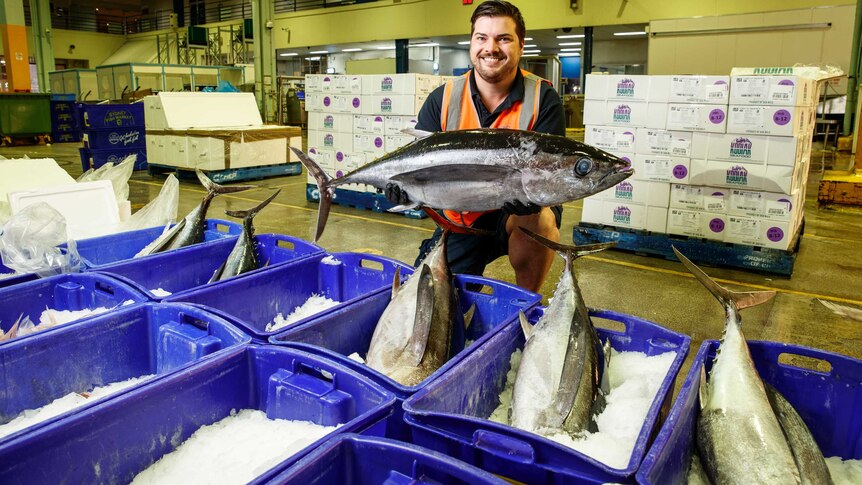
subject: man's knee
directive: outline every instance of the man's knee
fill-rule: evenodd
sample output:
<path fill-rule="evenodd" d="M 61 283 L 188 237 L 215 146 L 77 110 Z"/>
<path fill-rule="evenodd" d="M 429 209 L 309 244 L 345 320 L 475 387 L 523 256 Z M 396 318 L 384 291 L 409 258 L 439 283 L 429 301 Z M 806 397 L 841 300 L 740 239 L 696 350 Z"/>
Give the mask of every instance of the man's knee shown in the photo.
<path fill-rule="evenodd" d="M 512 237 L 516 232 L 520 234 L 520 231 L 516 231 L 516 227 L 525 227 L 533 232 L 558 243 L 560 239 L 560 234 L 555 213 L 549 208 L 545 208 L 539 213 L 527 216 L 510 216 L 507 221 L 506 228 L 509 235 L 510 244 L 513 240 L 518 241 L 519 237 Z M 531 242 L 533 240 L 528 238 Z"/>

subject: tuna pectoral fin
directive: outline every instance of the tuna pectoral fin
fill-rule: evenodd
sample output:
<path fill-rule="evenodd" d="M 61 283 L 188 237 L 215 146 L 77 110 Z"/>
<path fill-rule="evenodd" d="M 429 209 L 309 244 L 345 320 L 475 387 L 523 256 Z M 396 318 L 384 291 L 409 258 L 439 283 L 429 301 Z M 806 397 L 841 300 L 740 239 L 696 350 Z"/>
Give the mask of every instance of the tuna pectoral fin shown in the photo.
<path fill-rule="evenodd" d="M 603 366 L 601 372 L 600 385 L 592 405 L 591 412 L 591 418 L 589 431 L 594 432 L 598 432 L 598 425 L 596 419 L 605 409 L 607 404 L 606 397 L 610 391 L 610 381 L 609 370 L 612 350 L 609 339 L 606 339 L 604 344 L 601 349 L 602 361 Z"/>
<path fill-rule="evenodd" d="M 413 210 L 420 206 L 421 205 L 417 202 L 418 203 L 413 203 L 409 204 L 393 206 L 393 207 L 387 210 L 387 212 L 401 212 L 409 210 Z"/>
<path fill-rule="evenodd" d="M 468 310 L 464 314 L 464 330 L 469 329 L 475 314 L 477 308 L 476 303 L 473 303 Z"/>
<path fill-rule="evenodd" d="M 435 133 L 426 131 L 413 128 L 405 128 L 400 131 L 406 135 L 412 136 L 418 139 L 423 139 Z"/>
<path fill-rule="evenodd" d="M 471 190 L 490 183 L 498 183 L 507 178 L 519 174 L 518 170 L 512 167 L 495 165 L 461 164 L 437 165 L 395 175 L 389 179 L 398 183 L 410 194 L 411 188 L 415 189 L 429 184 L 450 183 L 458 182 L 460 190 Z"/>
<path fill-rule="evenodd" d="M 395 274 L 394 274 L 392 286 L 391 298 L 394 299 L 401 287 L 401 273 L 400 266 L 396 266 Z"/>
<path fill-rule="evenodd" d="M 552 408 L 557 412 L 557 418 L 560 422 L 548 423 L 554 427 L 561 427 L 569 418 L 574 406 L 583 373 L 583 366 L 587 365 L 586 346 L 593 344 L 586 341 L 587 332 L 580 332 L 576 335 L 570 332 L 558 389 Z M 573 429 L 572 432 L 578 432 L 582 429 Z M 577 423 L 584 425 L 589 423 Z"/>
<path fill-rule="evenodd" d="M 420 271 L 416 302 L 416 311 L 415 315 L 412 335 L 408 343 L 408 365 L 415 367 L 420 364 L 424 355 L 427 345 L 431 327 L 434 316 L 434 294 L 435 290 L 431 271 L 428 265 L 423 264 Z"/>
<path fill-rule="evenodd" d="M 269 197 L 253 208 L 246 210 L 232 210 L 224 211 L 227 215 L 245 220 L 251 220 L 265 207 L 280 193 L 281 189 L 277 189 L 274 193 L 272 193 Z"/>
<path fill-rule="evenodd" d="M 331 207 L 334 191 L 334 187 L 330 186 L 332 179 L 309 157 L 303 152 L 293 147 L 289 147 L 297 156 L 308 171 L 315 179 L 319 188 L 320 198 L 317 225 L 314 242 L 317 242 L 321 236 L 325 227 Z"/>
<path fill-rule="evenodd" d="M 526 317 L 523 311 L 519 311 L 519 320 L 522 331 L 524 334 L 526 342 L 529 340 L 533 333 L 533 326 L 529 322 Z"/>
<path fill-rule="evenodd" d="M 768 301 L 775 296 L 776 291 L 742 292 L 735 292 L 721 286 L 713 280 L 704 272 L 674 247 L 672 247 L 676 255 L 689 272 L 702 284 L 726 307 L 732 305 L 738 310 L 740 310 L 758 305 Z"/>
<path fill-rule="evenodd" d="M 199 180 L 208 193 L 219 195 L 218 194 L 234 193 L 255 188 L 258 186 L 250 185 L 222 186 L 213 182 L 207 177 L 205 173 L 198 169 L 197 168 L 196 173 Z"/>
<path fill-rule="evenodd" d="M 707 378 L 704 364 L 701 364 L 700 371 L 700 378 L 699 383 L 698 394 L 700 405 L 701 410 L 705 409 L 707 400 L 708 399 L 707 392 Z"/>

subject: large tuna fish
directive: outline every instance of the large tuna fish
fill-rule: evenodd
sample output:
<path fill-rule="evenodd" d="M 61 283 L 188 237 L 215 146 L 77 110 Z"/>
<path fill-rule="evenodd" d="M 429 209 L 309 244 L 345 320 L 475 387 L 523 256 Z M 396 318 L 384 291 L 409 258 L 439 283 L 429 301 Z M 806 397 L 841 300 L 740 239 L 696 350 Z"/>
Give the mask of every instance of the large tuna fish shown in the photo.
<path fill-rule="evenodd" d="M 252 209 L 235 211 L 226 211 L 226 215 L 243 219 L 243 229 L 226 261 L 218 269 L 210 280 L 212 282 L 224 280 L 258 268 L 259 263 L 256 258 L 255 253 L 253 218 L 281 192 L 279 188 L 268 198 Z"/>
<path fill-rule="evenodd" d="M 550 304 L 535 326 L 531 327 L 522 313 L 520 322 L 527 338 L 514 385 L 510 422 L 512 426 L 536 433 L 562 429 L 572 435 L 588 430 L 596 430 L 591 418 L 603 407 L 603 396 L 600 392 L 599 367 L 602 363 L 597 337 L 573 271 L 573 263 L 576 258 L 612 247 L 615 242 L 581 246 L 568 246 L 550 241 L 525 229 L 519 229 L 544 245 L 561 253 L 567 262 Z M 609 357 L 610 351 L 606 347 L 605 358 Z"/>
<path fill-rule="evenodd" d="M 447 242 L 450 232 L 481 234 L 485 232 L 453 225 L 432 211 L 426 211 L 444 228 L 443 234 L 435 248 L 431 250 L 404 284 L 400 285 L 400 271 L 396 271 L 392 292 L 392 300 L 382 314 L 374 331 L 366 358 L 367 365 L 406 386 L 416 386 L 448 361 L 452 354 L 453 344 L 457 347 L 463 346 L 465 330 L 473 313 L 472 307 L 465 318 L 461 313 L 458 295 L 452 283 L 452 275 L 446 258 Z"/>
<path fill-rule="evenodd" d="M 700 400 L 700 413 L 697 424 L 697 444 L 704 467 L 712 482 L 718 484 L 800 484 L 800 476 L 793 455 L 767 396 L 766 391 L 752 360 L 741 327 L 740 310 L 767 302 L 775 295 L 775 291 L 745 292 L 734 292 L 722 287 L 674 248 L 674 252 L 687 269 L 716 297 L 725 309 L 726 321 L 719 351 L 714 359 L 708 383 L 705 375 L 701 375 Z"/>
<path fill-rule="evenodd" d="M 219 195 L 238 192 L 257 187 L 249 185 L 225 186 L 214 183 L 201 170 L 196 170 L 197 177 L 207 192 L 199 205 L 186 215 L 184 219 L 179 222 L 167 232 L 151 243 L 137 254 L 136 257 L 152 254 L 200 243 L 204 241 L 204 236 L 206 216 L 209 206 L 213 198 Z"/>
<path fill-rule="evenodd" d="M 564 137 L 533 132 L 503 129 L 481 129 L 430 133 L 413 130 L 404 130 L 418 137 L 416 141 L 389 153 L 375 161 L 337 179 L 331 179 L 317 164 L 301 151 L 291 148 L 316 180 L 320 189 L 320 203 L 316 239 L 320 237 L 326 224 L 335 187 L 353 183 L 369 184 L 382 190 L 393 183 L 408 195 L 414 205 L 394 207 L 393 211 L 403 210 L 421 205 L 441 209 L 461 211 L 487 211 L 501 208 L 504 203 L 516 200 L 544 206 L 554 206 L 600 192 L 619 183 L 634 173 L 627 162 L 606 152 Z"/>

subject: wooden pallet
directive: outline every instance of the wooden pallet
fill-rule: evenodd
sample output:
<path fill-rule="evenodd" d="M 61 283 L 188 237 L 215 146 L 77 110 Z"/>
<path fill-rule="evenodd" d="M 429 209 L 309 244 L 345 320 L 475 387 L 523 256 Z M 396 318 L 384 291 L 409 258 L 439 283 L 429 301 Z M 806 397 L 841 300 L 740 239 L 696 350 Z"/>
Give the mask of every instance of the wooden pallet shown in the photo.
<path fill-rule="evenodd" d="M 598 225 L 583 222 L 573 228 L 573 242 L 578 245 L 608 242 L 617 242 L 615 249 L 633 252 L 637 254 L 660 257 L 670 260 L 677 260 L 671 246 L 675 247 L 693 261 L 699 264 L 734 268 L 775 275 L 791 276 L 804 227 L 803 223 L 792 244 L 793 249 L 789 251 L 713 241 L 697 238 L 664 234 Z"/>
<path fill-rule="evenodd" d="M 302 167 L 300 162 L 292 162 L 285 164 L 251 167 L 217 170 L 201 170 L 214 182 L 220 184 L 232 182 L 262 179 L 272 177 L 298 175 L 302 173 Z M 195 169 L 191 168 L 171 166 L 155 164 L 149 164 L 147 172 L 151 175 L 174 173 L 179 180 L 196 180 Z"/>
<path fill-rule="evenodd" d="M 380 213 L 387 212 L 393 205 L 381 194 L 377 194 L 366 192 L 359 192 L 340 189 L 336 189 L 335 197 L 333 199 L 333 203 L 344 206 L 359 209 L 369 210 Z M 320 197 L 317 185 L 313 184 L 307 184 L 306 193 L 306 199 L 311 202 L 319 202 Z M 423 210 L 408 210 L 392 214 L 400 214 L 413 219 L 423 219 L 428 217 Z"/>
<path fill-rule="evenodd" d="M 827 171 L 824 175 L 820 182 L 818 196 L 818 202 L 822 205 L 827 204 L 862 205 L 862 170 L 858 170 L 850 173 L 847 172 Z"/>

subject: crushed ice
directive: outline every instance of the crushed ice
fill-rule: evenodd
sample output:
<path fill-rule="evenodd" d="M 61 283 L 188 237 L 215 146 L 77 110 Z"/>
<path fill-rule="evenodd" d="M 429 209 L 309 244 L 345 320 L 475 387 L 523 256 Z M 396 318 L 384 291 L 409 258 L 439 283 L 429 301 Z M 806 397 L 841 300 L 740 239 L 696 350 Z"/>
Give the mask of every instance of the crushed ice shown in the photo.
<path fill-rule="evenodd" d="M 331 255 L 328 255 L 321 260 L 322 264 L 333 265 L 338 265 L 342 262 Z"/>
<path fill-rule="evenodd" d="M 317 294 L 314 293 L 301 305 L 297 307 L 286 317 L 282 316 L 282 313 L 278 313 L 272 322 L 266 324 L 266 331 L 270 332 L 278 330 L 288 326 L 300 320 L 317 314 L 323 311 L 339 304 L 339 302 Z"/>
<path fill-rule="evenodd" d="M 851 459 L 847 460 L 843 460 L 839 457 L 834 457 L 826 458 L 826 463 L 833 481 L 834 485 L 854 485 L 862 483 L 862 460 L 857 460 Z"/>
<path fill-rule="evenodd" d="M 149 290 L 152 295 L 156 297 L 165 297 L 171 295 L 172 293 L 168 291 L 161 288 L 155 288 L 157 289 L 153 289 Z"/>

